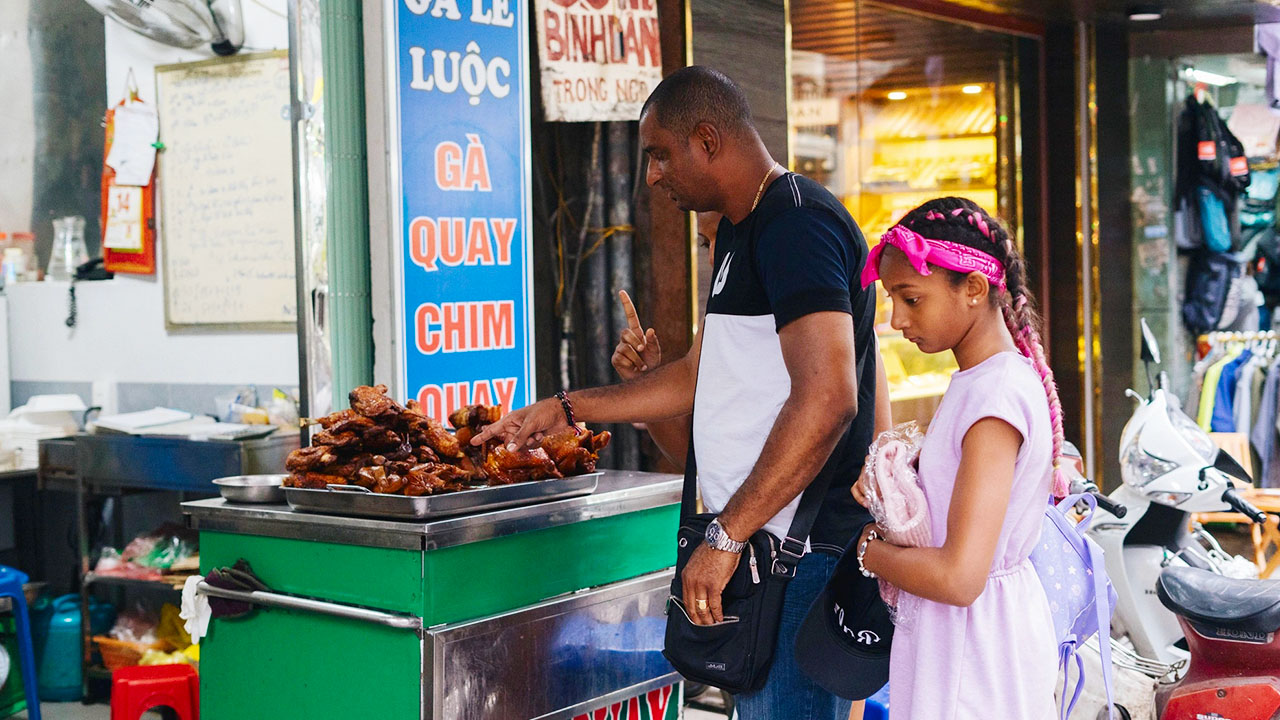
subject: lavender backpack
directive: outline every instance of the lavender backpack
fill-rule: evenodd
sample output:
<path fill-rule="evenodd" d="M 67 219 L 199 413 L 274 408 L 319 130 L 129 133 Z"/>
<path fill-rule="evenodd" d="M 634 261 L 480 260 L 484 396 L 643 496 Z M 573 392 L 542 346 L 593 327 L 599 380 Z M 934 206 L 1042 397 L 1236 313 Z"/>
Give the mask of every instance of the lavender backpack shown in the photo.
<path fill-rule="evenodd" d="M 1047 505 L 1040 539 L 1030 557 L 1048 597 L 1059 647 L 1059 668 L 1064 677 L 1061 718 L 1067 718 L 1079 699 L 1084 685 L 1083 658 L 1076 653 L 1093 634 L 1098 634 L 1104 686 L 1108 700 L 1108 710 L 1113 716 L 1110 640 L 1110 621 L 1117 599 L 1116 593 L 1107 577 L 1102 549 L 1085 533 L 1095 514 L 1096 500 L 1091 494 L 1070 495 L 1055 505 Z M 1067 512 L 1080 501 L 1089 506 L 1089 512 L 1078 524 L 1070 521 Z M 1072 657 L 1077 668 L 1078 678 L 1069 702 L 1067 692 Z"/>

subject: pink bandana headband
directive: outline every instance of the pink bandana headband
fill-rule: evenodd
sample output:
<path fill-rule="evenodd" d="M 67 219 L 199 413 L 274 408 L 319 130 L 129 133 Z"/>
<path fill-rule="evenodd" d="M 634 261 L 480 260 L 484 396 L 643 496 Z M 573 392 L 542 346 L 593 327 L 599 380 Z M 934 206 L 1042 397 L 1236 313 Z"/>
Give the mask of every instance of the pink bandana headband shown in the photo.
<path fill-rule="evenodd" d="M 931 275 L 930 264 L 946 269 L 963 273 L 978 272 L 986 276 L 991 283 L 1002 291 L 1006 289 L 1004 266 L 996 258 L 987 253 L 962 244 L 926 238 L 905 226 L 895 225 L 881 236 L 881 242 L 871 251 L 861 275 L 862 287 L 868 287 L 880 278 L 879 265 L 885 247 L 891 245 L 903 251 L 911 264 L 921 276 Z"/>

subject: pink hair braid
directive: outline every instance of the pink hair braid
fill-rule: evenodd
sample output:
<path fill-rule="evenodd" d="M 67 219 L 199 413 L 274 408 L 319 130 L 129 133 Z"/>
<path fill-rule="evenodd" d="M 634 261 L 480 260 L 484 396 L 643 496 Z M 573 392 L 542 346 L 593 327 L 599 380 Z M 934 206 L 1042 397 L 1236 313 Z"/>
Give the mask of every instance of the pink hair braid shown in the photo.
<path fill-rule="evenodd" d="M 1012 307 L 1006 306 L 1003 314 L 1006 323 L 1021 354 L 1030 359 L 1042 382 L 1048 403 L 1052 430 L 1053 473 L 1052 494 L 1056 497 L 1065 497 L 1069 492 L 1069 481 L 1061 463 L 1064 440 L 1063 413 L 1053 373 L 1047 362 L 1039 334 L 1032 324 L 1019 319 L 1020 312 L 1027 303 L 1026 295 L 1019 294 Z"/>

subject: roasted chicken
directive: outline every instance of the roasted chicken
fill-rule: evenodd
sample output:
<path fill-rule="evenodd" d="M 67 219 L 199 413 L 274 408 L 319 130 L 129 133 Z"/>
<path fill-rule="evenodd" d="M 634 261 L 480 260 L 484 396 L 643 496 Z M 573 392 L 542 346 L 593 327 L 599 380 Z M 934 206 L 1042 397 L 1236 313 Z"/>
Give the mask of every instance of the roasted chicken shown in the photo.
<path fill-rule="evenodd" d="M 485 486 L 519 483 L 593 472 L 601 449 L 611 440 L 608 432 L 595 434 L 577 427 L 545 437 L 537 447 L 512 452 L 496 439 L 475 447 L 470 441 L 481 429 L 501 418 L 501 407 L 474 405 L 458 409 L 447 418 L 457 432 L 449 432 L 441 422 L 425 414 L 417 401 L 411 400 L 402 406 L 387 396 L 387 386 L 359 386 L 349 394 L 351 407 L 316 420 L 321 429 L 312 436 L 312 446 L 293 451 L 285 462 L 290 474 L 284 484 L 289 487 L 316 488 L 346 484 L 358 485 L 379 494 L 429 495 Z"/>
<path fill-rule="evenodd" d="M 568 428 L 561 432 L 545 437 L 540 444 L 562 475 L 569 476 L 594 472 L 599 456 L 599 451 L 609 444 L 612 434 L 606 431 L 596 434 L 584 429 L 576 428 Z"/>

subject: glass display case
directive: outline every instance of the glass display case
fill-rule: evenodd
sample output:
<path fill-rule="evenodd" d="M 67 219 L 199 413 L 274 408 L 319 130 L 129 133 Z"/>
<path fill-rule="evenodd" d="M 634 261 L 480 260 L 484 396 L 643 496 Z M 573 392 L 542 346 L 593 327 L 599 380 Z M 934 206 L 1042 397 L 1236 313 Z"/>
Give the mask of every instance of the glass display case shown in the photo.
<path fill-rule="evenodd" d="M 1018 150 L 1016 142 L 1016 68 L 1013 39 L 1003 34 L 902 12 L 887 4 L 861 0 L 792 0 L 792 21 L 790 134 L 794 170 L 825 184 L 847 206 L 871 245 L 904 214 L 928 199 L 951 195 L 965 196 L 1000 216 L 1018 238 Z M 891 327 L 892 305 L 879 285 L 877 331 L 888 376 L 896 421 L 915 420 L 926 427 L 957 366 L 949 353 L 926 356 Z"/>

